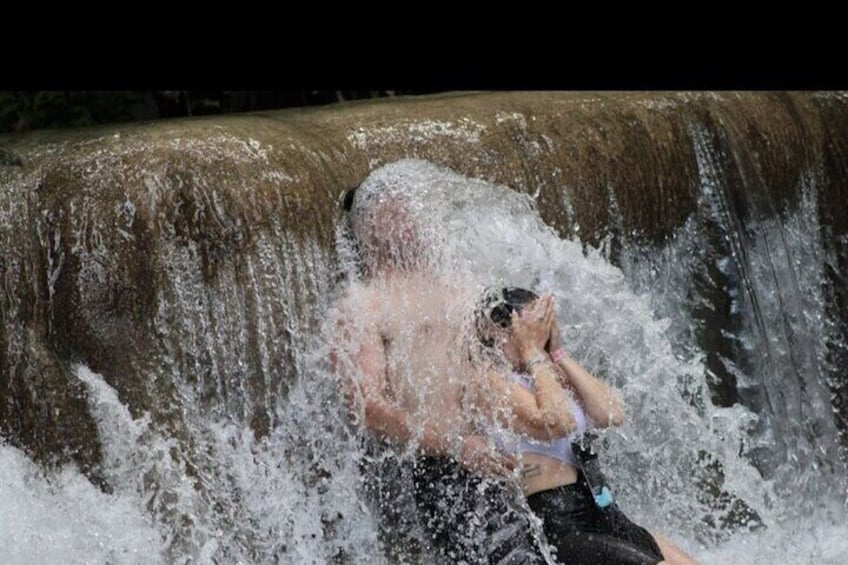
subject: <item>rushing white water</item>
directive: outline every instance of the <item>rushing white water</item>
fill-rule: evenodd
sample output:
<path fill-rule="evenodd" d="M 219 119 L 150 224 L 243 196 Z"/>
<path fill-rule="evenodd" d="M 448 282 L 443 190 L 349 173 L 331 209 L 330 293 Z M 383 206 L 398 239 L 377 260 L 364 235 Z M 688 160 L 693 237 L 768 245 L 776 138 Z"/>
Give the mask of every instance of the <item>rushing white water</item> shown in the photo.
<path fill-rule="evenodd" d="M 153 564 L 162 562 L 163 540 L 145 512 L 143 502 L 132 494 L 105 494 L 89 482 L 87 478 L 73 468 L 67 468 L 55 473 L 46 473 L 35 465 L 18 449 L 0 443 L 0 546 L 2 550 L 2 562 L 10 565 L 45 564 L 100 564 L 104 563 Z"/>
<path fill-rule="evenodd" d="M 604 434 L 601 456 L 624 510 L 637 522 L 665 533 L 706 563 L 843 563 L 848 557 L 846 472 L 836 458 L 836 438 L 829 412 L 825 355 L 820 346 L 829 325 L 818 288 L 826 260 L 816 233 L 815 175 L 810 175 L 799 207 L 757 226 L 758 237 L 729 248 L 715 245 L 710 229 L 733 233 L 717 195 L 723 187 L 710 171 L 709 146 L 699 141 L 703 199 L 698 212 L 665 247 L 625 251 L 621 269 L 612 265 L 602 252 L 559 237 L 540 220 L 530 198 L 480 180 L 469 179 L 422 161 L 402 161 L 375 172 L 364 188 L 379 192 L 385 185 L 404 192 L 411 213 L 446 273 L 470 275 L 482 284 L 523 286 L 555 295 L 567 347 L 581 363 L 622 390 L 629 415 L 625 427 Z M 146 415 L 134 416 L 103 378 L 80 364 L 74 373 L 85 384 L 104 450 L 104 476 L 112 491 L 104 495 L 72 468 L 42 473 L 16 449 L 0 446 L 0 547 L 15 548 L 2 559 L 11 563 L 374 563 L 394 560 L 378 535 L 376 512 L 363 492 L 362 449 L 356 430 L 351 427 L 325 359 L 328 345 L 308 333 L 321 325 L 307 323 L 293 309 L 312 299 L 310 316 L 320 318 L 328 306 L 329 266 L 307 277 L 308 265 L 328 265 L 321 251 L 282 240 L 259 239 L 257 256 L 244 260 L 250 288 L 244 293 L 232 273 L 223 270 L 214 289 L 201 282 L 199 260 L 190 247 L 161 250 L 173 271 L 173 286 L 164 290 L 156 327 L 172 348 L 170 365 L 187 430 L 177 433 Z M 692 279 L 704 262 L 712 262 L 738 285 L 727 290 L 737 324 L 723 329 L 725 338 L 750 354 L 744 358 L 723 357 L 742 387 L 756 390 L 736 403 L 713 404 L 706 350 L 697 331 L 697 300 L 715 309 L 708 294 L 699 294 Z M 268 381 L 263 391 L 288 390 L 263 399 L 272 417 L 268 434 L 258 438 L 249 424 L 250 405 L 243 356 L 256 353 L 266 379 L 295 374 L 288 387 Z M 206 382 L 185 361 L 210 356 L 214 370 Z M 284 333 L 293 341 L 293 353 L 283 361 L 276 338 Z M 271 312 L 284 312 L 288 328 L 274 328 Z M 774 349 L 767 359 L 755 354 L 767 344 Z M 258 326 L 259 339 L 249 340 L 252 324 Z M 258 320 L 246 320 L 248 305 Z M 781 369 L 791 357 L 793 370 Z"/>

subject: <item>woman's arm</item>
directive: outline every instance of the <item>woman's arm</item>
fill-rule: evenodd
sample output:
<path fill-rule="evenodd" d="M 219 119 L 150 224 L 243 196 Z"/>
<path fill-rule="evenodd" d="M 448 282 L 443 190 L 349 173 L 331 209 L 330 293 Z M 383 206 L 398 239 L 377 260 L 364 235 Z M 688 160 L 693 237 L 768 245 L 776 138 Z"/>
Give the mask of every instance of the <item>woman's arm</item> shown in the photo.
<path fill-rule="evenodd" d="M 573 388 L 582 402 L 583 406 L 591 420 L 599 427 L 619 426 L 623 424 L 625 417 L 624 407 L 619 394 L 616 390 L 590 373 L 578 363 L 561 347 L 561 334 L 558 325 L 555 321 L 552 327 L 551 338 L 548 344 L 551 359 L 561 371 L 560 376 L 560 381 L 563 386 Z"/>
<path fill-rule="evenodd" d="M 550 440 L 565 437 L 576 429 L 576 422 L 567 401 L 567 398 L 555 375 L 555 368 L 548 362 L 535 364 L 532 373 L 536 383 L 535 393 L 512 381 L 508 375 L 493 369 L 487 371 L 475 393 L 478 406 L 485 413 L 493 415 L 499 422 L 517 432 L 539 440 Z"/>
<path fill-rule="evenodd" d="M 619 393 L 613 388 L 590 373 L 580 365 L 566 352 L 560 349 L 557 356 L 558 360 L 557 365 L 563 372 L 568 384 L 574 389 L 581 400 L 588 415 L 597 426 L 602 427 L 619 426 L 624 423 L 625 413 Z"/>
<path fill-rule="evenodd" d="M 501 371 L 490 370 L 485 373 L 483 383 L 476 390 L 487 413 L 495 415 L 500 422 L 521 433 L 537 439 L 548 440 L 566 436 L 576 429 L 576 422 L 570 408 L 567 396 L 557 378 L 557 370 L 548 359 L 543 347 L 548 340 L 554 315 L 552 297 L 548 296 L 540 299 L 520 313 L 514 313 L 510 325 L 513 338 L 518 346 L 518 359 L 535 381 L 535 393 L 514 382 Z"/>

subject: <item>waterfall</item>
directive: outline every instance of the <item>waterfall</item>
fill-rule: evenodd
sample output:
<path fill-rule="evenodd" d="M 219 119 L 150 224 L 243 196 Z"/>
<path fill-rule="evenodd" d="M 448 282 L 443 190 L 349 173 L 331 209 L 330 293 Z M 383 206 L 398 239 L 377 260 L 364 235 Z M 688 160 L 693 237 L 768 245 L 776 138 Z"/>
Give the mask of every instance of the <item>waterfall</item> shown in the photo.
<path fill-rule="evenodd" d="M 372 174 L 401 182 L 439 255 L 441 272 L 485 284 L 512 284 L 554 294 L 567 348 L 584 366 L 622 390 L 628 416 L 625 426 L 601 434 L 600 454 L 623 510 L 636 522 L 666 534 L 706 563 L 843 563 L 848 552 L 843 530 L 848 506 L 845 429 L 848 238 L 844 226 L 845 141 L 833 120 L 806 118 L 781 122 L 786 139 L 773 137 L 755 102 L 739 111 L 734 95 L 669 97 L 652 104 L 623 94 L 619 115 L 612 97 L 550 102 L 539 93 L 539 131 L 523 99 L 499 98 L 490 118 L 449 119 L 437 103 L 422 102 L 428 120 L 372 118 L 378 105 L 356 105 L 325 118 L 247 116 L 229 125 L 199 121 L 86 132 L 57 142 L 19 141 L 22 164 L 0 165 L 0 359 L 3 408 L 0 427 L 0 543 L 11 563 L 316 563 L 429 562 L 416 546 L 415 510 L 399 491 L 394 515 L 411 524 L 409 531 L 385 535 L 385 518 L 366 489 L 375 465 L 345 407 L 328 362 L 326 315 L 350 281 L 340 276 L 349 257 L 334 242 L 342 217 L 336 201 L 340 191 Z M 835 95 L 766 102 L 804 116 L 844 117 L 844 97 Z M 618 139 L 640 140 L 641 159 L 619 152 Z M 396 481 L 395 460 L 386 457 L 387 482 Z M 580 118 L 569 131 L 562 107 Z M 646 150 L 655 133 L 670 144 Z M 349 111 L 353 125 L 338 125 Z"/>

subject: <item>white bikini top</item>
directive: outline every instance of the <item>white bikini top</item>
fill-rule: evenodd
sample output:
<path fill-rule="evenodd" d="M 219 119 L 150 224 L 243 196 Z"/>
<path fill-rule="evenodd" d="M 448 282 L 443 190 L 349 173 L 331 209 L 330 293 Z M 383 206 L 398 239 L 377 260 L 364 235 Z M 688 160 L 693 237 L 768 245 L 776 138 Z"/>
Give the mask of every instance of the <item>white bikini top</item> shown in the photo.
<path fill-rule="evenodd" d="M 572 441 L 587 431 L 588 425 L 585 413 L 581 406 L 568 395 L 570 407 L 576 422 L 576 429 L 567 436 L 552 440 L 540 440 L 528 437 L 524 435 L 498 433 L 495 437 L 496 446 L 506 454 L 531 453 L 544 455 L 574 466 L 579 466 L 571 446 Z M 514 381 L 525 388 L 535 393 L 535 384 L 527 375 L 513 372 L 511 375 Z"/>

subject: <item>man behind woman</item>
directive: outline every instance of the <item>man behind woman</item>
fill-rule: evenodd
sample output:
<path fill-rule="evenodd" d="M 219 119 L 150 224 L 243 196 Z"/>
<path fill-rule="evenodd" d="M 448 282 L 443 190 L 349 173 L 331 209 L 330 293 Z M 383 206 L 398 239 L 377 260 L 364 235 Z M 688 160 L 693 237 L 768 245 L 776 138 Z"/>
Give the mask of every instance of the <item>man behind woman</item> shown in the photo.
<path fill-rule="evenodd" d="M 477 356 L 463 344 L 464 313 L 478 300 L 455 282 L 441 277 L 423 260 L 428 251 L 398 186 L 391 186 L 391 177 L 375 172 L 363 186 L 364 190 L 348 197 L 352 234 L 363 268 L 363 280 L 352 284 L 338 311 L 339 342 L 334 360 L 354 416 L 374 436 L 419 453 L 414 472 L 416 497 L 434 547 L 448 560 L 464 559 L 471 562 L 539 562 L 546 552 L 534 532 L 527 504 L 515 504 L 515 493 L 522 494 L 544 522 L 547 535 L 558 549 L 558 558 L 564 563 L 657 563 L 664 557 L 671 563 L 689 563 L 681 552 L 659 537 L 661 551 L 649 533 L 629 522 L 614 504 L 597 508 L 570 441 L 592 421 L 603 426 L 621 423 L 623 412 L 610 388 L 584 370 L 558 347 L 559 332 L 550 298 L 517 301 L 506 293 L 487 299 L 486 315 L 477 317 L 477 334 L 488 346 Z M 520 460 L 521 490 L 509 482 L 482 481 L 481 477 L 508 474 Z M 509 533 L 507 544 L 496 544 L 497 534 Z"/>
<path fill-rule="evenodd" d="M 428 263 L 429 253 L 403 193 L 378 172 L 345 198 L 351 238 L 343 244 L 355 245 L 360 277 L 350 283 L 334 311 L 335 327 L 332 360 L 353 417 L 375 440 L 382 440 L 412 457 L 401 457 L 413 483 L 411 487 L 425 535 L 421 545 L 445 562 L 496 563 L 544 563 L 545 548 L 538 542 L 539 528 L 534 529 L 518 492 L 486 478 L 508 476 L 516 463 L 502 454 L 464 417 L 463 397 L 466 384 L 461 343 L 469 304 L 473 304 L 477 288 L 453 277 L 444 277 Z M 381 477 L 376 477 L 375 498 L 392 505 L 384 493 Z M 367 449 L 380 451 L 372 442 Z"/>

